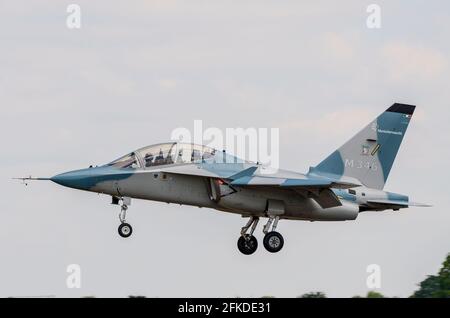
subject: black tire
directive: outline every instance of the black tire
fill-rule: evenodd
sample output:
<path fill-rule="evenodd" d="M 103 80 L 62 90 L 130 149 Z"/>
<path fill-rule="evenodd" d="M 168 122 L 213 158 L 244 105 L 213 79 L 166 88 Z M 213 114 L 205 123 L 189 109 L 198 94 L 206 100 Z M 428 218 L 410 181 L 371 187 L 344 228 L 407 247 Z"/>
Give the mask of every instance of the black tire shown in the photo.
<path fill-rule="evenodd" d="M 130 237 L 133 231 L 131 225 L 127 223 L 122 223 L 118 228 L 118 232 L 121 237 L 126 238 Z"/>
<path fill-rule="evenodd" d="M 281 234 L 273 231 L 266 234 L 263 241 L 263 244 L 266 250 L 271 253 L 276 253 L 280 251 L 283 247 L 284 244 L 284 240 Z"/>
<path fill-rule="evenodd" d="M 254 253 L 257 250 L 258 244 L 256 237 L 255 236 L 246 234 L 245 236 L 240 236 L 237 243 L 238 248 L 241 253 L 245 255 L 250 255 Z"/>

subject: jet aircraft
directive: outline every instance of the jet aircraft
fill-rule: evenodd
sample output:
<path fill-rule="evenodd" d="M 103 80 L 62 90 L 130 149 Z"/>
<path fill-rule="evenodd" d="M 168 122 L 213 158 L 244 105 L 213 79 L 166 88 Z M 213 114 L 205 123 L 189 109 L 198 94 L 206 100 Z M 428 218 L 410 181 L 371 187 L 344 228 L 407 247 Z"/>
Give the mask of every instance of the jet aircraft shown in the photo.
<path fill-rule="evenodd" d="M 248 256 L 257 250 L 258 242 L 253 234 L 261 217 L 268 219 L 262 229 L 264 234 L 263 244 L 267 252 L 278 253 L 284 245 L 283 235 L 276 231 L 279 220 L 330 221 L 353 221 L 361 212 L 392 210 L 396 211 L 413 206 L 428 206 L 410 201 L 408 196 L 383 190 L 416 106 L 395 103 L 342 146 L 305 174 L 281 169 L 272 174 L 261 164 L 243 160 L 225 152 L 205 146 L 178 142 L 160 143 L 136 150 L 105 165 L 63 173 L 50 178 L 18 178 L 24 180 L 49 180 L 67 187 L 110 195 L 113 203 L 120 206 L 118 234 L 125 239 L 132 234 L 132 226 L 126 222 L 126 215 L 132 198 L 210 208 L 220 211 L 238 214 L 249 219 L 241 230 L 237 243 L 238 250 Z"/>

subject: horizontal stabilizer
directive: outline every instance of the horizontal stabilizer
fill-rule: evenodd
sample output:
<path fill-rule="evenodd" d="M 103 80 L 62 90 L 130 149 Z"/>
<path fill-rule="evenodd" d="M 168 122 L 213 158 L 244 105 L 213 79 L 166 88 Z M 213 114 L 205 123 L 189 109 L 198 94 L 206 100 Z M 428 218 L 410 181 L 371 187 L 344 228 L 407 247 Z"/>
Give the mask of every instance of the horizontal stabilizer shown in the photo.
<path fill-rule="evenodd" d="M 432 207 L 432 205 L 422 203 L 414 202 L 409 202 L 409 206 L 412 207 Z"/>
<path fill-rule="evenodd" d="M 405 201 L 399 200 L 370 200 L 366 202 L 372 206 L 379 206 L 395 208 L 420 207 L 431 207 L 431 205 L 424 204 Z"/>

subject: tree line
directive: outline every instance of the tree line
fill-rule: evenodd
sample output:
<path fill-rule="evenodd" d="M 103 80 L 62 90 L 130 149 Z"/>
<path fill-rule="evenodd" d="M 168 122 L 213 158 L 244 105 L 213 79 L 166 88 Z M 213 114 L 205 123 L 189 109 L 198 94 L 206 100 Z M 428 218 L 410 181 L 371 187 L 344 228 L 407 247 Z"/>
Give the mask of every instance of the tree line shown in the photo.
<path fill-rule="evenodd" d="M 437 275 L 430 275 L 424 280 L 418 284 L 419 289 L 412 294 L 409 298 L 450 298 L 450 254 L 448 254 L 447 257 L 443 263 L 441 268 Z M 326 294 L 321 292 L 310 292 L 312 293 L 306 293 L 298 298 L 327 298 Z M 354 296 L 354 298 L 387 298 L 382 294 L 375 291 L 369 291 L 365 297 L 358 296 Z"/>

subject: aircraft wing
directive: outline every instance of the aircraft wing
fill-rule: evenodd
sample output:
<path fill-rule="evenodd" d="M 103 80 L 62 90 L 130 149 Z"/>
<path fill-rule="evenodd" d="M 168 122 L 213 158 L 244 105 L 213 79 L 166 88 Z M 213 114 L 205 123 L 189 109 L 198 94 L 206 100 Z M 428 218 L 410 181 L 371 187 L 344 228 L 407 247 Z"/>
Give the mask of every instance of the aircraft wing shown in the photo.
<path fill-rule="evenodd" d="M 210 178 L 219 178 L 224 180 L 230 185 L 234 187 L 257 188 L 265 187 L 268 188 L 284 189 L 288 191 L 293 191 L 297 194 L 305 198 L 312 198 L 323 208 L 329 208 L 343 205 L 341 201 L 334 193 L 331 188 L 345 189 L 359 187 L 361 184 L 353 180 L 341 180 L 332 178 L 294 174 L 283 171 L 271 174 L 265 174 L 257 173 L 259 166 L 244 167 L 240 170 L 234 165 L 224 164 L 220 166 L 196 165 L 183 165 L 164 168 L 161 172 L 196 176 Z"/>
<path fill-rule="evenodd" d="M 176 174 L 188 175 L 213 178 L 221 178 L 229 181 L 231 185 L 245 187 L 270 186 L 285 188 L 305 187 L 312 188 L 332 188 L 347 189 L 362 186 L 357 180 L 342 180 L 320 176 L 310 176 L 296 173 L 294 174 L 281 171 L 277 173 L 267 174 L 257 173 L 259 167 L 255 166 L 245 167 L 243 166 L 237 169 L 236 164 L 199 165 L 186 164 L 188 165 L 182 165 L 169 167 L 165 167 L 161 172 Z"/>
<path fill-rule="evenodd" d="M 259 176 L 246 176 L 236 179 L 231 182 L 231 186 L 246 187 L 267 187 L 283 189 L 291 189 L 305 198 L 312 198 L 323 208 L 329 208 L 343 205 L 340 200 L 330 188 L 335 188 L 346 189 L 361 186 L 357 184 L 326 178 L 310 178 L 306 176 L 300 176 L 297 178 L 285 178 L 257 175 Z"/>
<path fill-rule="evenodd" d="M 361 186 L 358 184 L 348 182 L 344 182 L 334 179 L 322 178 L 318 179 L 314 178 L 285 178 L 266 176 L 260 176 L 246 176 L 236 179 L 231 182 L 232 185 L 239 186 L 255 187 L 258 186 L 276 186 L 282 188 L 294 188 L 298 187 L 313 188 L 333 188 L 346 189 Z"/>

